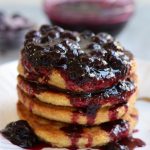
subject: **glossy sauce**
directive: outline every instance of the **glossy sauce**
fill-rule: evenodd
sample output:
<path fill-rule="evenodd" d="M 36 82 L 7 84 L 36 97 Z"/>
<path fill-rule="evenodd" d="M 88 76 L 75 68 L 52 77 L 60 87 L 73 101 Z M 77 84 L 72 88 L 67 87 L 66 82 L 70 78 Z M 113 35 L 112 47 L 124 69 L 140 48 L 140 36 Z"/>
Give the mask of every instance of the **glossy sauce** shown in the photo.
<path fill-rule="evenodd" d="M 118 142 L 114 142 L 110 143 L 105 146 L 98 148 L 96 149 L 101 150 L 135 150 L 135 148 L 140 148 L 145 146 L 145 141 L 144 143 L 141 139 L 130 137 L 125 138 L 123 139 Z"/>
<path fill-rule="evenodd" d="M 124 81 L 120 81 L 118 84 L 113 86 L 114 87 L 103 89 L 105 90 L 98 91 L 95 93 L 85 93 L 73 92 L 68 90 L 64 90 L 51 86 L 44 85 L 35 83 L 30 81 L 28 81 L 21 77 L 18 78 L 21 78 L 18 84 L 18 85 L 21 89 L 25 89 L 29 95 L 34 96 L 35 94 L 39 94 L 45 91 L 48 92 L 50 91 L 51 93 L 62 94 L 62 93 L 66 95 L 70 101 L 73 107 L 79 108 L 82 107 L 84 108 L 85 107 L 93 105 L 97 105 L 101 106 L 107 104 L 115 105 L 118 104 L 123 103 L 127 103 L 128 98 L 135 92 L 136 88 L 134 82 L 128 79 Z"/>
<path fill-rule="evenodd" d="M 101 124 L 100 127 L 104 130 L 109 133 L 112 140 L 114 141 L 118 141 L 118 140 L 128 136 L 129 132 L 129 126 L 128 122 L 120 119 L 121 120 L 117 120 L 110 122 Z"/>
<path fill-rule="evenodd" d="M 87 150 L 135 150 L 137 148 L 141 148 L 145 146 L 146 145 L 145 142 L 144 142 L 140 139 L 132 137 L 128 137 L 126 138 L 125 138 L 119 141 L 120 142 L 115 142 L 109 143 L 105 146 L 92 148 L 87 148 Z M 35 148 L 28 149 L 31 150 L 42 150 L 44 148 L 52 148 L 51 146 L 44 143 L 42 145 L 41 143 L 38 147 L 37 145 Z M 68 150 L 78 150 L 78 148 L 76 147 L 70 147 L 72 148 L 68 148 Z M 58 150 L 60 149 L 58 148 L 57 148 Z"/>
<path fill-rule="evenodd" d="M 52 70 L 55 69 L 59 71 L 61 75 L 65 80 L 67 85 L 67 88 L 73 91 L 78 91 L 81 89 L 86 92 L 91 92 L 96 90 L 105 88 L 110 87 L 114 84 L 118 82 L 119 79 L 125 79 L 130 73 L 131 66 L 131 62 L 133 58 L 132 54 L 125 49 L 116 41 L 109 34 L 103 33 L 96 34 L 87 32 L 81 33 L 77 33 L 65 30 L 59 27 L 53 27 L 46 25 L 41 27 L 39 31 L 33 31 L 29 32 L 26 36 L 26 40 L 22 52 L 22 60 L 21 62 L 23 65 L 27 75 L 27 78 L 34 81 L 37 81 L 39 77 L 43 79 L 41 82 L 46 84 L 49 79 L 48 75 L 50 75 Z"/>
<path fill-rule="evenodd" d="M 1 132 L 4 137 L 10 141 L 10 142 L 23 148 L 26 148 L 33 147 L 39 143 L 39 141 L 38 137 L 37 137 L 32 129 L 27 122 L 23 120 L 19 120 L 19 121 L 9 123 Z"/>
<path fill-rule="evenodd" d="M 81 135 L 83 132 L 83 127 L 79 125 L 75 125 L 71 124 L 65 127 L 63 127 L 60 129 L 66 133 L 64 134 L 67 134 L 70 138 L 71 142 L 71 146 L 70 147 L 72 148 L 76 148 L 76 146 L 80 137 L 81 137 Z"/>
<path fill-rule="evenodd" d="M 53 147 L 49 144 L 47 144 L 37 139 L 37 138 L 33 131 L 30 127 L 26 121 L 20 120 L 21 121 L 14 122 L 7 125 L 6 128 L 1 131 L 2 135 L 5 137 L 14 144 L 19 146 L 23 148 L 27 148 L 29 150 L 42 150 L 42 148 L 51 148 Z M 103 150 L 133 150 L 136 148 L 145 146 L 145 143 L 140 139 L 135 138 L 131 137 L 126 137 L 128 134 L 128 123 L 124 121 L 120 120 L 108 123 L 101 124 L 100 127 L 110 134 L 110 138 L 111 136 L 114 141 L 115 142 L 109 143 L 105 146 L 101 147 L 96 147 L 92 149 Z M 76 145 L 83 132 L 83 127 L 79 125 L 69 125 L 62 128 L 60 129 L 67 134 L 70 138 L 71 142 L 70 150 L 75 150 L 79 149 L 76 147 Z M 92 138 L 89 134 L 87 137 L 88 141 L 86 145 L 86 147 L 91 147 L 93 139 Z M 118 139 L 122 138 L 121 139 L 120 141 L 117 140 L 116 142 L 116 138 Z M 87 149 L 91 149 L 93 148 L 89 148 Z"/>
<path fill-rule="evenodd" d="M 118 115 L 118 110 L 117 109 L 122 106 L 124 106 L 125 110 L 126 113 L 128 110 L 128 105 L 125 103 L 119 103 L 121 104 L 113 105 L 114 106 L 110 107 L 109 112 L 109 117 L 110 121 L 117 120 L 118 118 L 117 113 Z"/>
<path fill-rule="evenodd" d="M 93 104 L 95 105 L 90 105 L 84 108 L 77 108 L 74 112 L 72 118 L 72 122 L 73 124 L 77 123 L 79 116 L 78 117 L 79 114 L 85 116 L 86 116 L 87 120 L 87 125 L 93 125 L 95 123 L 95 119 L 97 112 L 100 107 L 101 106 L 97 105 Z"/>

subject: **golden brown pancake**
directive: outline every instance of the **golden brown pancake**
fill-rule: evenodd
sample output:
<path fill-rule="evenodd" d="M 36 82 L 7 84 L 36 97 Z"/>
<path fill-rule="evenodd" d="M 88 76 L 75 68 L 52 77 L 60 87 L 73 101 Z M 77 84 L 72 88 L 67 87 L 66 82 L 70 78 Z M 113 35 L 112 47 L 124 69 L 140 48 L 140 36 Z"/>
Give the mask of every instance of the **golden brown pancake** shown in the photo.
<path fill-rule="evenodd" d="M 39 83 L 52 85 L 63 89 L 67 89 L 73 91 L 77 91 L 92 92 L 103 89 L 108 88 L 118 83 L 119 80 L 123 80 L 135 72 L 136 68 L 136 63 L 134 58 L 132 54 L 126 49 L 114 38 L 110 35 L 106 33 L 100 33 L 96 34 L 87 32 L 76 32 L 65 30 L 59 27 L 45 25 L 47 26 L 42 26 L 37 30 L 31 31 L 27 33 L 23 47 L 21 51 L 21 55 L 19 64 L 18 68 L 19 74 L 23 76 L 27 79 Z"/>
<path fill-rule="evenodd" d="M 80 148 L 89 147 L 101 146 L 106 144 L 114 140 L 116 140 L 124 137 L 129 135 L 133 130 L 137 122 L 137 118 L 138 114 L 137 115 L 137 110 L 134 108 L 127 113 L 122 119 L 114 122 L 101 124 L 100 126 L 87 127 L 77 126 L 74 127 L 64 123 L 47 120 L 37 116 L 33 114 L 27 109 L 19 102 L 18 101 L 17 108 L 20 119 L 26 120 L 30 125 L 33 129 L 35 133 L 38 137 L 44 141 L 53 145 L 53 146 L 60 147 L 65 147 L 76 146 Z M 68 130 L 71 128 L 72 131 Z"/>
<path fill-rule="evenodd" d="M 68 85 L 67 81 L 63 78 L 59 70 L 53 69 L 47 77 L 45 76 L 41 77 L 37 77 L 36 82 L 43 84 L 45 81 L 46 79 L 47 84 L 52 85 L 59 88 L 64 89 L 72 90 L 66 85 Z M 27 79 L 28 79 L 28 74 L 29 76 L 28 72 L 26 72 L 21 62 L 18 65 L 18 71 L 20 75 Z M 133 60 L 131 62 L 131 67 L 130 74 L 134 74 L 136 72 L 137 64 L 136 66 L 136 62 L 137 61 Z M 83 89 L 79 86 L 76 85 L 75 89 L 73 90 L 76 91 L 84 91 L 84 89 Z"/>
<path fill-rule="evenodd" d="M 128 102 L 129 97 L 134 93 L 137 87 L 137 75 L 133 75 L 133 77 L 131 77 L 132 82 L 127 80 L 123 81 L 121 81 L 121 83 L 116 86 L 111 87 L 109 90 L 110 92 L 109 93 L 107 88 L 105 92 L 102 92 L 93 96 L 85 95 L 85 97 L 82 96 L 84 95 L 74 94 L 73 92 L 69 92 L 64 90 L 59 89 L 52 87 L 54 88 L 47 86 L 43 86 L 43 85 L 27 81 L 27 80 L 20 76 L 18 76 L 18 87 L 28 95 L 36 97 L 38 99 L 43 102 L 54 105 L 62 106 L 81 107 L 85 107 L 94 103 L 94 104 L 101 105 L 101 107 L 112 106 L 121 103 Z M 117 88 L 120 86 L 122 86 L 122 88 Z M 110 94 L 111 91 L 116 91 L 112 93 L 111 92 Z M 108 97 L 104 96 L 107 95 L 108 95 Z"/>
<path fill-rule="evenodd" d="M 120 118 L 127 112 L 128 108 L 133 107 L 134 103 L 135 103 L 136 97 L 137 94 L 135 93 L 131 96 L 127 105 L 126 104 L 120 105 L 116 107 L 107 107 L 101 108 L 97 107 L 97 105 L 92 107 L 88 107 L 85 109 L 76 109 L 72 107 L 69 107 L 57 106 L 44 103 L 38 100 L 37 98 L 29 96 L 22 91 L 18 88 L 18 95 L 19 99 L 26 108 L 31 111 L 35 114 L 38 115 L 47 119 L 59 121 L 69 123 L 74 123 L 86 125 L 87 124 L 93 125 L 94 124 L 99 124 L 105 122 L 112 121 L 110 120 L 115 120 Z"/>
<path fill-rule="evenodd" d="M 20 119 L 26 120 L 34 131 L 38 138 L 48 143 L 53 147 L 70 148 L 89 148 L 103 146 L 113 142 L 117 142 L 131 135 L 138 119 L 138 113 L 134 105 L 137 97 L 137 88 L 136 61 L 131 53 L 128 51 L 110 35 L 106 33 L 101 33 L 95 34 L 91 32 L 81 32 L 83 33 L 69 31 L 56 26 L 42 25 L 40 29 L 28 32 L 25 37 L 24 45 L 21 51 L 21 55 L 18 66 L 18 86 L 17 84 L 18 98 L 17 109 Z"/>

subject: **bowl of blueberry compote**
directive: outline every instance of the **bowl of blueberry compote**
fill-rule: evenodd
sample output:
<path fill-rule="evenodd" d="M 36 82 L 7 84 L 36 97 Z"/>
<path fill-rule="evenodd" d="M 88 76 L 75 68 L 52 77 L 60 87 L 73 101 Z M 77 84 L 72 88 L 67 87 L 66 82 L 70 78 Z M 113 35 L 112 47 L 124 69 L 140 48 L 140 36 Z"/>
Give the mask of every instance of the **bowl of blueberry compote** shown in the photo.
<path fill-rule="evenodd" d="M 33 28 L 34 24 L 28 19 L 25 17 L 18 14 L 8 15 L 7 13 L 7 15 L 1 12 L 0 13 L 0 51 L 10 50 L 15 49 L 19 49 L 23 43 L 25 34 L 26 34 L 29 29 Z"/>
<path fill-rule="evenodd" d="M 66 29 L 73 30 L 77 31 L 90 30 L 96 33 L 101 32 L 107 32 L 115 36 L 116 35 L 124 28 L 126 24 L 134 13 L 134 0 L 45 0 L 44 3 L 44 10 L 46 14 L 50 20 L 52 24 L 60 26 Z"/>

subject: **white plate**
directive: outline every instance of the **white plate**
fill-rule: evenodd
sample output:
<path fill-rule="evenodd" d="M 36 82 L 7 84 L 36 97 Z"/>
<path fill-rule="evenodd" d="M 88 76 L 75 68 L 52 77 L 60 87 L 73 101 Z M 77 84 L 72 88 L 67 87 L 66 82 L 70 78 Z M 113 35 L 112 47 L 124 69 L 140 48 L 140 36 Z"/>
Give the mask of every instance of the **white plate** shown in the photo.
<path fill-rule="evenodd" d="M 17 73 L 16 69 L 17 67 L 17 63 L 16 61 L 11 63 L 4 65 L 0 67 L 0 130 L 5 127 L 6 124 L 12 121 L 14 121 L 18 119 L 16 112 L 16 105 L 15 105 L 17 100 L 16 87 L 16 79 Z M 139 110 L 140 116 L 139 123 L 136 128 L 140 131 L 136 133 L 135 132 L 134 136 L 140 138 L 146 142 L 146 147 L 140 148 L 137 149 L 148 150 L 150 150 L 150 102 L 138 101 L 137 104 L 136 104 Z M 142 97 L 150 97 L 150 63 L 141 61 L 139 61 L 139 68 L 138 72 L 140 79 L 140 85 L 139 83 L 140 89 L 139 96 Z M 20 150 L 20 148 L 12 144 L 0 135 L 0 150 Z"/>

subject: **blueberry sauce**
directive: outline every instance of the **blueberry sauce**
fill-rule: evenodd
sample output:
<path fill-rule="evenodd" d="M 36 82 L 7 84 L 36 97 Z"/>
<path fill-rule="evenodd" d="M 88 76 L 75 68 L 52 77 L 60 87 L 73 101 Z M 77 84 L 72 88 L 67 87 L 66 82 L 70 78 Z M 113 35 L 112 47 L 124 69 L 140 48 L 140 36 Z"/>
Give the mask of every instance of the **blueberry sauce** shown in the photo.
<path fill-rule="evenodd" d="M 90 30 L 96 33 L 100 32 L 101 31 L 110 33 L 114 35 L 115 35 L 124 27 L 126 23 L 132 15 L 134 10 L 134 5 L 133 0 L 125 0 L 109 1 L 103 0 L 99 1 L 93 0 L 95 1 L 88 0 L 84 1 L 80 0 L 76 1 L 66 1 L 60 2 L 62 1 L 54 2 L 50 1 L 52 0 L 45 0 L 44 7 L 44 9 L 48 17 L 52 23 L 53 24 L 61 26 L 67 29 L 78 31 Z"/>
<path fill-rule="evenodd" d="M 141 139 L 130 137 L 126 138 L 123 139 L 123 141 L 122 139 L 120 143 L 123 145 L 125 145 L 129 147 L 130 149 L 128 150 L 133 150 L 138 147 L 144 147 L 145 145 L 145 141 L 144 143 Z"/>
<path fill-rule="evenodd" d="M 92 126 L 94 123 L 95 125 L 95 119 L 97 115 L 97 113 L 101 107 L 102 106 L 95 104 L 93 104 L 86 107 L 84 107 L 74 108 L 72 111 L 71 109 L 72 114 L 71 123 L 74 124 L 78 124 L 78 120 L 80 116 L 82 116 L 86 117 L 87 122 L 86 123 L 87 125 Z M 121 107 L 125 109 L 125 112 L 129 111 L 128 110 L 128 105 L 127 107 L 126 103 L 119 103 L 121 104 L 114 105 L 108 109 L 108 116 L 110 121 L 117 120 L 118 118 L 118 109 Z M 25 104 L 26 97 L 30 97 L 28 95 L 18 88 L 18 92 L 19 92 L 18 94 L 24 97 L 23 99 Z M 31 113 L 34 108 L 34 103 L 31 101 L 30 100 L 29 106 L 29 110 Z M 33 96 L 32 99 L 32 100 L 36 101 L 42 105 L 42 101 L 41 103 L 37 98 Z"/>
<path fill-rule="evenodd" d="M 144 147 L 145 145 L 145 144 L 141 139 L 135 138 L 134 138 L 130 136 L 130 137 L 123 138 L 123 139 L 118 142 L 114 142 L 110 143 L 105 146 L 98 148 L 100 150 L 135 150 L 135 148 L 137 148 Z"/>
<path fill-rule="evenodd" d="M 1 132 L 4 137 L 14 144 L 19 146 L 23 148 L 30 148 L 38 144 L 39 142 L 38 138 L 37 137 L 34 133 L 34 132 L 27 122 L 23 120 L 18 120 L 20 121 L 13 122 L 8 124 Z"/>
<path fill-rule="evenodd" d="M 80 91 L 91 92 L 96 90 L 105 88 L 110 87 L 114 84 L 118 82 L 119 79 L 125 79 L 130 73 L 131 66 L 131 62 L 133 58 L 132 54 L 125 49 L 115 40 L 109 34 L 103 33 L 96 34 L 92 33 L 90 34 L 86 32 L 82 33 L 73 32 L 65 30 L 59 27 L 53 26 L 43 25 L 39 31 L 32 31 L 27 34 L 26 38 L 22 52 L 22 63 L 27 74 L 28 74 L 27 78 L 34 81 L 37 81 L 39 77 L 43 80 L 39 81 L 44 84 L 47 84 L 48 80 L 49 80 L 48 75 L 50 75 L 52 70 L 55 69 L 59 71 L 61 75 L 65 80 L 67 85 L 67 89 L 75 91 Z"/>
<path fill-rule="evenodd" d="M 129 126 L 128 122 L 120 119 L 121 120 L 117 120 L 110 122 L 101 124 L 100 126 L 101 128 L 109 133 L 111 138 L 112 138 L 112 141 L 116 141 L 123 138 L 128 136 L 129 134 Z"/>
<path fill-rule="evenodd" d="M 41 150 L 45 148 L 52 148 L 51 144 L 48 144 L 44 142 L 40 141 L 39 142 L 39 143 L 31 148 L 27 149 L 30 150 Z"/>
<path fill-rule="evenodd" d="M 90 93 L 82 94 L 81 96 L 77 95 L 73 95 L 69 94 L 70 103 L 75 107 L 83 107 L 95 104 L 96 105 L 115 104 L 113 105 L 123 103 L 125 102 L 126 104 L 128 100 L 131 95 L 135 92 L 136 88 L 135 83 L 131 81 L 127 79 L 128 80 L 122 81 L 121 81 L 116 85 L 115 85 L 110 88 L 106 88 L 102 90 L 98 91 L 97 91 L 94 93 Z"/>
<path fill-rule="evenodd" d="M 125 103 L 119 103 L 121 104 L 113 105 L 114 106 L 110 107 L 109 112 L 109 118 L 111 121 L 116 120 L 118 119 L 117 113 L 118 115 L 118 110 L 117 109 L 122 106 L 125 108 L 125 112 L 129 111 L 128 110 L 128 105 Z"/>
<path fill-rule="evenodd" d="M 78 115 L 80 114 L 81 115 L 86 116 L 87 120 L 87 125 L 93 125 L 95 123 L 95 119 L 97 112 L 100 107 L 99 105 L 93 104 L 94 105 L 90 105 L 86 107 L 76 109 L 74 112 L 73 116 L 72 117 L 72 123 L 75 123 L 73 124 L 77 123 L 78 119 Z"/>
<path fill-rule="evenodd" d="M 146 145 L 145 142 L 144 142 L 140 139 L 132 137 L 132 136 L 124 138 L 123 139 L 117 142 L 112 142 L 107 144 L 107 145 L 99 147 L 92 148 L 88 148 L 89 147 L 91 146 L 87 145 L 87 149 L 88 150 L 135 150 L 137 148 L 141 148 L 145 146 Z M 50 148 L 51 146 L 44 143 L 41 144 L 33 148 L 29 149 L 30 150 L 42 150 L 42 148 Z M 76 147 L 72 147 L 68 148 L 68 150 L 78 150 L 78 148 Z"/>
<path fill-rule="evenodd" d="M 113 142 L 109 143 L 105 146 L 99 147 L 95 147 L 94 149 L 105 150 L 133 150 L 138 147 L 142 147 L 146 145 L 145 144 L 142 140 L 129 136 L 129 125 L 127 121 L 119 120 L 111 122 L 107 123 L 104 123 L 99 126 L 104 130 L 109 133 L 110 137 L 111 137 Z M 60 129 L 63 131 L 70 137 L 71 141 L 71 145 L 70 149 L 73 150 L 77 150 L 77 149 L 76 145 L 79 139 L 84 132 L 83 129 L 83 127 L 79 125 L 69 125 L 62 128 Z M 88 142 L 86 146 L 90 148 L 89 149 L 91 149 L 93 139 L 90 135 L 86 138 L 88 138 Z"/>
<path fill-rule="evenodd" d="M 91 147 L 92 147 L 93 142 L 93 138 L 89 133 L 87 137 L 88 141 L 86 145 L 84 146 L 88 148 Z"/>
<path fill-rule="evenodd" d="M 84 113 L 87 117 L 87 125 L 93 125 L 95 121 L 95 119 L 97 112 L 100 107 L 99 105 L 94 104 L 92 105 L 87 106 L 89 107 L 84 108 L 83 107 L 81 111 L 83 115 Z"/>
<path fill-rule="evenodd" d="M 103 89 L 105 90 L 98 91 L 94 93 L 85 93 L 73 92 L 68 90 L 64 90 L 51 86 L 44 85 L 35 83 L 27 80 L 19 76 L 19 82 L 18 86 L 22 89 L 25 89 L 29 95 L 33 96 L 37 93 L 38 94 L 45 91 L 49 91 L 53 93 L 58 93 L 56 94 L 62 93 L 66 95 L 70 101 L 71 105 L 75 107 L 85 107 L 93 105 L 100 105 L 110 104 L 114 105 L 122 103 L 127 103 L 127 101 L 131 95 L 135 92 L 136 87 L 133 81 L 127 79 L 123 81 L 121 81 L 116 85 L 112 86 L 114 87 Z"/>
<path fill-rule="evenodd" d="M 29 150 L 42 150 L 42 148 L 52 148 L 52 145 L 48 144 L 45 143 L 39 140 L 27 122 L 23 120 L 18 120 L 20 121 L 13 122 L 7 125 L 6 128 L 1 131 L 2 135 L 14 144 L 19 146 L 23 148 L 27 148 Z M 107 123 L 105 123 L 99 126 L 102 128 L 110 134 L 110 137 L 113 136 L 113 140 L 117 139 L 115 138 L 121 139 L 120 141 L 116 141 L 109 143 L 107 145 L 100 147 L 96 147 L 92 149 L 103 150 L 133 150 L 138 147 L 142 147 L 146 145 L 145 144 L 142 140 L 136 138 L 130 137 L 128 137 L 126 133 L 128 129 L 128 127 L 127 122 L 121 121 L 123 120 L 118 120 L 118 121 Z M 66 126 L 61 128 L 62 131 L 69 136 L 71 141 L 71 145 L 69 149 L 68 147 L 68 150 L 77 150 L 78 148 L 76 145 L 83 132 L 83 126 L 70 124 L 71 125 Z M 86 146 L 89 150 L 93 148 L 91 148 L 93 139 L 92 138 L 90 135 L 87 136 L 88 142 L 86 145 Z"/>
<path fill-rule="evenodd" d="M 67 126 L 61 128 L 61 130 L 65 132 L 65 134 L 66 134 L 70 137 L 71 143 L 71 144 L 70 148 L 73 149 L 77 149 L 76 145 L 77 145 L 79 138 L 80 138 L 82 133 L 83 133 L 83 126 L 71 124 Z"/>

